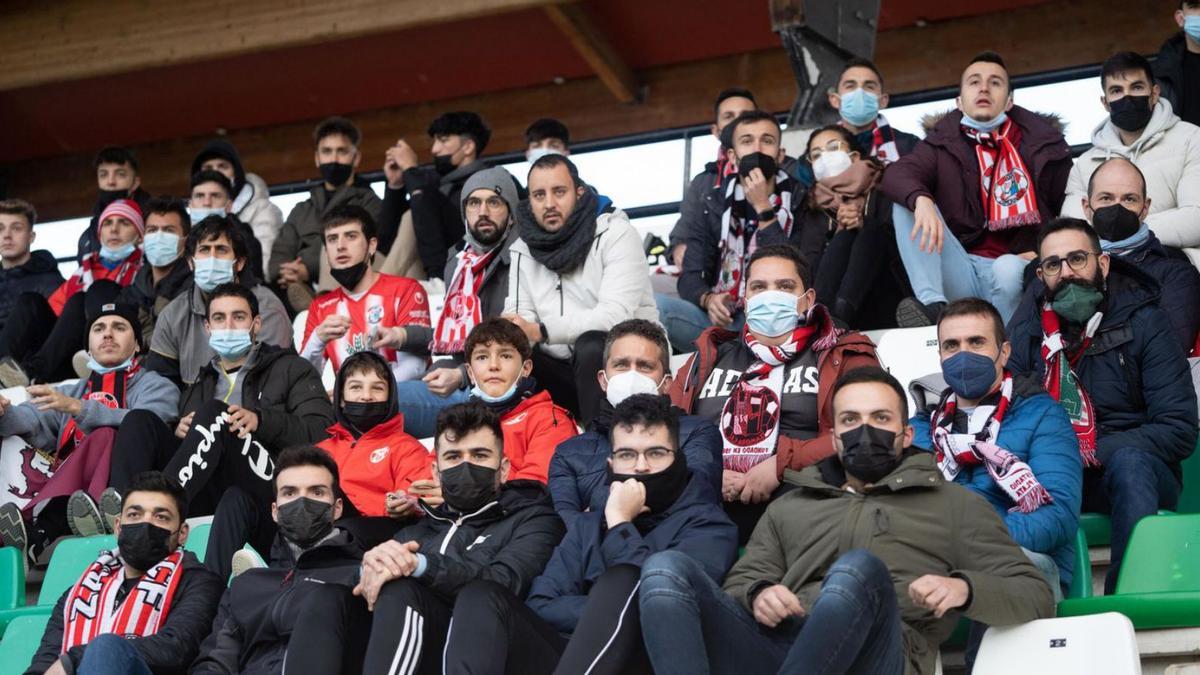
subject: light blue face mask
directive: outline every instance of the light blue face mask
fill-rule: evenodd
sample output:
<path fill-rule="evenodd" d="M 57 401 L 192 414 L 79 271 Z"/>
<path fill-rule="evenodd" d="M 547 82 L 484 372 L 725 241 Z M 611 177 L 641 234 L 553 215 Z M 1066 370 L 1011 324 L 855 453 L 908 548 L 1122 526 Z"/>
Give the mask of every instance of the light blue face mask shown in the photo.
<path fill-rule="evenodd" d="M 1184 31 L 1193 41 L 1200 42 L 1200 15 L 1190 15 L 1185 17 L 1184 26 Z"/>
<path fill-rule="evenodd" d="M 144 237 L 143 248 L 146 259 L 152 267 L 161 267 L 171 264 L 179 257 L 179 236 L 162 230 L 148 234 Z"/>
<path fill-rule="evenodd" d="M 879 97 L 875 94 L 864 89 L 860 88 L 840 95 L 841 102 L 839 111 L 841 118 L 854 127 L 863 127 L 875 120 L 879 112 Z"/>
<path fill-rule="evenodd" d="M 502 403 L 510 399 L 515 394 L 519 380 L 515 381 L 505 393 L 497 397 L 490 396 L 476 384 L 471 389 L 471 396 L 477 398 L 483 402 L 493 404 Z"/>
<path fill-rule="evenodd" d="M 136 248 L 135 244 L 131 242 L 119 247 L 111 247 L 102 245 L 99 251 L 99 256 L 104 260 L 110 262 L 118 262 L 124 260 L 130 256 Z"/>
<path fill-rule="evenodd" d="M 1006 112 L 1002 112 L 997 116 L 991 120 L 983 121 L 979 121 L 969 117 L 965 113 L 962 117 L 961 124 L 981 132 L 989 132 L 994 130 L 1000 126 L 1007 120 L 1007 116 Z"/>
<path fill-rule="evenodd" d="M 230 282 L 234 280 L 234 261 L 210 256 L 211 257 L 193 259 L 194 271 L 194 281 L 201 291 L 207 293 L 211 291 L 221 284 Z"/>
<path fill-rule="evenodd" d="M 193 227 L 206 218 L 214 215 L 224 217 L 226 214 L 226 209 L 223 207 L 217 208 L 189 207 L 188 211 Z"/>
<path fill-rule="evenodd" d="M 107 374 L 117 370 L 129 368 L 132 364 L 133 357 L 132 355 L 122 363 L 114 366 L 104 366 L 99 363 L 89 354 L 87 367 L 93 374 Z"/>
<path fill-rule="evenodd" d="M 233 360 L 245 355 L 251 348 L 253 343 L 248 329 L 218 329 L 211 331 L 209 338 L 209 345 L 222 359 Z"/>
<path fill-rule="evenodd" d="M 753 333 L 769 337 L 777 337 L 794 330 L 799 324 L 800 318 L 797 306 L 798 296 L 781 291 L 772 290 L 758 293 L 746 301 L 746 324 Z"/>

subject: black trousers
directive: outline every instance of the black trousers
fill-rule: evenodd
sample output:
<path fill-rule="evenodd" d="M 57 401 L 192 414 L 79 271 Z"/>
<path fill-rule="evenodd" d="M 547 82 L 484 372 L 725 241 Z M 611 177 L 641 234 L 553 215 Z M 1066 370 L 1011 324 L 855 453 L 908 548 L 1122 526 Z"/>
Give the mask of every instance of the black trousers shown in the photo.
<path fill-rule="evenodd" d="M 520 675 L 555 674 L 568 675 L 590 673 L 595 675 L 652 672 L 642 642 L 637 596 L 640 569 L 630 565 L 621 565 L 608 569 L 593 585 L 576 629 L 568 641 L 508 589 L 490 581 L 474 581 L 460 591 L 454 607 L 454 618 L 446 640 L 444 672 L 449 675 L 468 674 Z"/>
<path fill-rule="evenodd" d="M 175 437 L 173 429 L 151 411 L 134 409 L 128 412 L 117 431 L 111 456 L 109 485 L 124 495 L 138 474 L 146 471 L 163 470 L 174 456 L 180 445 L 180 440 Z"/>
<path fill-rule="evenodd" d="M 56 317 L 47 300 L 37 293 L 26 293 L 19 296 L 0 335 L 0 355 L 8 355 L 17 360 L 30 378 L 38 382 L 52 382 L 77 377 L 71 364 L 75 352 L 87 349 L 87 325 L 85 305 L 87 298 L 95 298 L 94 302 L 114 302 L 122 288 L 113 281 L 103 280 L 94 283 L 89 290 L 77 293 L 67 300 L 60 315 Z"/>
<path fill-rule="evenodd" d="M 387 583 L 382 588 L 375 605 L 363 673 L 373 675 L 439 675 L 442 671 L 442 654 L 451 620 L 452 606 L 418 580 L 409 578 L 400 578 Z"/>
<path fill-rule="evenodd" d="M 229 406 L 215 399 L 203 404 L 195 413 L 190 430 L 164 469 L 164 474 L 177 480 L 188 494 L 192 515 L 213 513 L 224 492 L 231 487 L 239 488 L 263 504 L 269 505 L 274 497 L 271 484 L 274 474 L 274 462 L 272 454 L 254 439 L 252 434 L 243 440 L 230 430 L 224 414 Z"/>
<path fill-rule="evenodd" d="M 231 486 L 224 491 L 215 509 L 204 562 L 208 568 L 222 579 L 227 579 L 232 572 L 232 555 L 249 543 L 263 559 L 269 561 L 271 549 L 277 529 L 270 510 L 271 499 L 263 503 L 261 498 L 238 486 Z"/>
<path fill-rule="evenodd" d="M 588 331 L 579 336 L 573 348 L 573 356 L 569 359 L 559 359 L 548 355 L 538 348 L 533 351 L 533 375 L 543 389 L 549 392 L 554 402 L 568 409 L 582 425 L 586 426 L 596 414 L 604 397 L 597 378 L 598 372 L 604 369 L 603 352 L 606 333 L 601 331 Z"/>
<path fill-rule="evenodd" d="M 309 583 L 303 585 L 304 598 L 298 611 L 288 613 L 294 620 L 288 641 L 283 673 L 311 673 L 353 675 L 364 674 L 363 661 L 370 632 L 371 616 L 363 600 L 352 595 L 350 588 L 336 584 Z M 299 593 L 302 589 L 298 588 L 294 592 Z"/>

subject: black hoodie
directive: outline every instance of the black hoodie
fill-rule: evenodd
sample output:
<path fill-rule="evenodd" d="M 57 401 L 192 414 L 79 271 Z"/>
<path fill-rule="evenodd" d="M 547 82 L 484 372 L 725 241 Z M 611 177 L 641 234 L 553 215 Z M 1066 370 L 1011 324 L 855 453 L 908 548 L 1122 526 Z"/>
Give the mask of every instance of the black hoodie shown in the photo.
<path fill-rule="evenodd" d="M 24 264 L 8 269 L 0 268 L 0 327 L 5 324 L 16 297 L 23 293 L 32 292 L 48 298 L 64 281 L 54 257 L 46 250 L 32 251 L 30 259 Z"/>
<path fill-rule="evenodd" d="M 365 359 L 375 362 L 382 368 L 383 372 L 389 375 L 384 379 L 388 385 L 388 419 L 395 417 L 399 412 L 397 390 L 394 377 L 390 375 L 391 371 L 390 366 L 386 360 L 376 352 L 364 351 L 355 354 L 348 359 L 337 372 L 333 394 L 334 417 L 336 422 L 349 432 L 356 438 L 360 438 L 365 432 L 357 429 L 345 415 L 342 408 L 344 384 L 350 370 L 347 366 L 352 365 L 351 360 L 355 361 Z"/>
<path fill-rule="evenodd" d="M 239 154 L 234 146 L 228 141 L 221 138 L 210 140 L 195 157 L 191 166 L 191 172 L 193 176 L 200 171 L 204 162 L 216 158 L 224 159 L 232 164 L 234 171 L 233 191 L 235 199 L 242 189 L 246 182 L 245 171 Z"/>

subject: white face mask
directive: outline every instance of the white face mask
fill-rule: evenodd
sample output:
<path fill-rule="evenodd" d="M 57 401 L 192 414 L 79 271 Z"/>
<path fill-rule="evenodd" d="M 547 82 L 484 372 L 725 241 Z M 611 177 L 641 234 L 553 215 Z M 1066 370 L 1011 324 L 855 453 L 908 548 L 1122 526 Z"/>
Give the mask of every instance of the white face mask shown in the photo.
<path fill-rule="evenodd" d="M 657 395 L 660 384 L 649 377 L 632 370 L 628 370 L 609 377 L 605 374 L 605 378 L 607 382 L 606 393 L 607 400 L 615 407 L 631 396 L 639 394 L 653 394 Z"/>
<path fill-rule="evenodd" d="M 851 167 L 852 160 L 848 152 L 841 150 L 823 152 L 812 164 L 814 175 L 817 180 L 821 180 L 839 175 L 847 170 Z"/>

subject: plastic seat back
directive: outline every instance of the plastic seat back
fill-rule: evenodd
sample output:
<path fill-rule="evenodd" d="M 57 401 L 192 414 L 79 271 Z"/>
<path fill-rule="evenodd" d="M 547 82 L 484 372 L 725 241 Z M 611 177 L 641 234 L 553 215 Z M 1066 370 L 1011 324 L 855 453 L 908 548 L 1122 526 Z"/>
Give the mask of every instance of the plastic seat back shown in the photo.
<path fill-rule="evenodd" d="M 20 549 L 13 547 L 2 547 L 0 551 L 0 609 L 9 609 L 24 606 L 25 602 L 25 572 Z"/>
<path fill-rule="evenodd" d="M 77 582 L 88 566 L 96 560 L 100 551 L 116 548 L 116 537 L 112 535 L 101 535 L 90 537 L 73 537 L 60 540 L 53 551 L 38 597 L 38 606 L 53 606 L 64 592 Z"/>
<path fill-rule="evenodd" d="M 9 624 L 0 643 L 0 675 L 20 675 L 28 668 L 41 642 L 50 614 L 19 616 Z"/>
<path fill-rule="evenodd" d="M 190 527 L 187 541 L 184 546 L 185 550 L 189 551 L 195 554 L 200 561 L 204 562 L 207 549 L 209 536 L 211 529 L 211 523 L 203 523 Z"/>
<path fill-rule="evenodd" d="M 1010 675 L 1014 673 L 1053 673 L 1057 675 L 1091 675 L 1098 672 L 1107 675 L 1137 675 L 1142 672 L 1134 626 L 1127 617 L 1115 612 L 1086 616 L 1038 620 L 1014 626 L 989 628 L 982 642 L 973 671 L 975 675 Z"/>
<path fill-rule="evenodd" d="M 1076 535 L 1073 578 L 1067 596 L 1069 598 L 1086 598 L 1092 596 L 1092 573 L 1087 538 L 1083 528 L 1079 528 Z"/>
<path fill-rule="evenodd" d="M 1133 530 L 1123 562 L 1116 590 L 1116 594 L 1200 591 L 1200 514 L 1179 514 L 1144 517 Z"/>
<path fill-rule="evenodd" d="M 897 379 L 907 392 L 911 382 L 931 373 L 940 372 L 941 364 L 937 346 L 937 330 L 935 325 L 925 327 L 866 331 L 865 334 L 877 345 L 877 353 L 883 367 L 889 371 Z M 910 410 L 916 410 L 915 403 L 909 393 L 909 402 Z"/>
<path fill-rule="evenodd" d="M 1176 512 L 1183 514 L 1189 514 L 1200 513 L 1200 443 L 1198 443 L 1197 448 L 1190 457 L 1182 462 L 1183 486 Z"/>
<path fill-rule="evenodd" d="M 309 310 L 305 309 L 297 314 L 293 322 L 293 336 L 294 348 L 298 353 L 302 351 L 303 347 L 304 333 L 306 326 L 307 318 Z"/>

